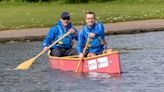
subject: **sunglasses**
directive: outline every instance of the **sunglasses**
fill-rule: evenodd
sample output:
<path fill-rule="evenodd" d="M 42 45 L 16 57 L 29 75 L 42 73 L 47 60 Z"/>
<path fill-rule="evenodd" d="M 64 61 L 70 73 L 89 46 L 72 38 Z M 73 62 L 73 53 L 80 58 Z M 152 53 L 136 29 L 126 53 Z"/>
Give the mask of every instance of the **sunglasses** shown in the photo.
<path fill-rule="evenodd" d="M 70 20 L 70 17 L 63 17 L 65 18 L 61 18 L 64 20 Z"/>

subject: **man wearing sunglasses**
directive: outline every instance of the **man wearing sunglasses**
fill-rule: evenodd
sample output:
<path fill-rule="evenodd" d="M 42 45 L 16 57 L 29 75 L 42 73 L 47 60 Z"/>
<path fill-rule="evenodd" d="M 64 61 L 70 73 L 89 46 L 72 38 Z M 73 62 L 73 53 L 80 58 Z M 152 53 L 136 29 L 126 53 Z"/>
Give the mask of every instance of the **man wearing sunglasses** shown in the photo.
<path fill-rule="evenodd" d="M 57 40 L 69 31 L 72 30 L 71 33 L 70 35 L 69 33 L 69 35 L 65 37 L 56 44 L 54 45 L 50 48 L 51 52 L 50 54 L 53 56 L 59 56 L 57 57 L 66 56 L 77 55 L 77 50 L 73 48 L 72 49 L 73 44 L 73 40 L 76 40 L 77 42 L 78 38 L 78 31 L 74 28 L 73 27 L 71 22 L 70 21 L 70 14 L 67 12 L 63 12 L 61 15 L 60 19 L 61 20 L 57 21 L 56 25 L 50 28 L 48 33 L 44 40 L 42 45 L 44 50 L 48 50 L 48 47 L 52 42 Z"/>

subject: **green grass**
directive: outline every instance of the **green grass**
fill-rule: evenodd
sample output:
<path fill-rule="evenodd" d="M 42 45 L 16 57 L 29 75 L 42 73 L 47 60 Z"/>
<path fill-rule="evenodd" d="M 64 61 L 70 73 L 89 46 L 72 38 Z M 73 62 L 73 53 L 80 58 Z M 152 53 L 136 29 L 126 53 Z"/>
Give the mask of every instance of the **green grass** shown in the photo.
<path fill-rule="evenodd" d="M 61 2 L 41 3 L 37 3 L 17 2 L 19 3 L 1 2 L 0 5 L 0 30 L 13 29 L 29 28 L 38 27 L 49 27 L 55 24 L 55 23 L 60 17 L 61 12 L 64 11 L 69 11 L 71 14 L 71 21 L 76 25 L 83 24 L 84 22 L 84 17 L 85 11 L 89 10 L 93 10 L 95 11 L 97 16 L 97 20 L 106 23 L 112 22 L 129 21 L 134 20 L 153 19 L 157 19 L 164 18 L 164 1 L 162 0 L 137 0 L 119 0 L 121 1 L 116 1 L 104 3 L 95 3 L 95 2 L 84 4 L 65 4 L 60 1 Z"/>

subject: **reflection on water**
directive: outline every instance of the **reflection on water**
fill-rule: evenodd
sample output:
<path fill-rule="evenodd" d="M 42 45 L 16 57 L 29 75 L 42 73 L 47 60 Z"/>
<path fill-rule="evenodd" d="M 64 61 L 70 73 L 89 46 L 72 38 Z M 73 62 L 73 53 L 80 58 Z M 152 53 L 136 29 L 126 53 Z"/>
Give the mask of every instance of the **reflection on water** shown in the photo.
<path fill-rule="evenodd" d="M 160 31 L 162 32 L 157 32 L 138 34 L 123 35 L 119 35 L 109 36 L 105 38 L 109 40 L 110 47 L 118 50 L 120 53 L 121 65 L 123 74 L 119 75 L 114 75 L 102 73 L 83 73 L 65 72 L 57 70 L 50 70 L 48 67 L 47 57 L 46 53 L 41 56 L 33 63 L 31 69 L 22 71 L 20 70 L 9 70 L 15 68 L 18 64 L 22 63 L 26 59 L 28 59 L 39 53 L 42 49 L 41 48 L 41 42 L 34 42 L 14 43 L 0 44 L 0 53 L 1 51 L 0 58 L 0 92 L 163 92 L 164 88 L 164 82 L 161 80 L 164 80 L 164 40 L 164 32 Z"/>

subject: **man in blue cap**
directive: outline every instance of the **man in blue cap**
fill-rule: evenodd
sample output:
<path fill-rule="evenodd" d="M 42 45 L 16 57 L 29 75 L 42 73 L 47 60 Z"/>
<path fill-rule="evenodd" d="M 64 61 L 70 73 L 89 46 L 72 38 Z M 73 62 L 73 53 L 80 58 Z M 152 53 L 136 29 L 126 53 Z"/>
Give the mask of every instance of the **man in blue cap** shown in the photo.
<path fill-rule="evenodd" d="M 78 40 L 78 31 L 74 28 L 73 27 L 71 22 L 70 21 L 70 14 L 67 12 L 63 12 L 61 15 L 61 17 L 59 21 L 57 21 L 56 25 L 51 27 L 49 30 L 48 34 L 47 35 L 44 40 L 42 45 L 44 50 L 48 50 L 48 46 L 54 41 L 58 40 L 61 37 L 66 33 L 71 30 L 74 30 L 70 32 L 73 32 L 67 36 L 60 41 L 56 44 L 54 45 L 50 48 L 51 52 L 50 54 L 53 56 L 57 56 L 59 57 L 64 56 L 77 55 L 77 53 L 76 49 L 72 48 L 73 44 L 73 40 L 77 40 L 76 41 Z"/>

